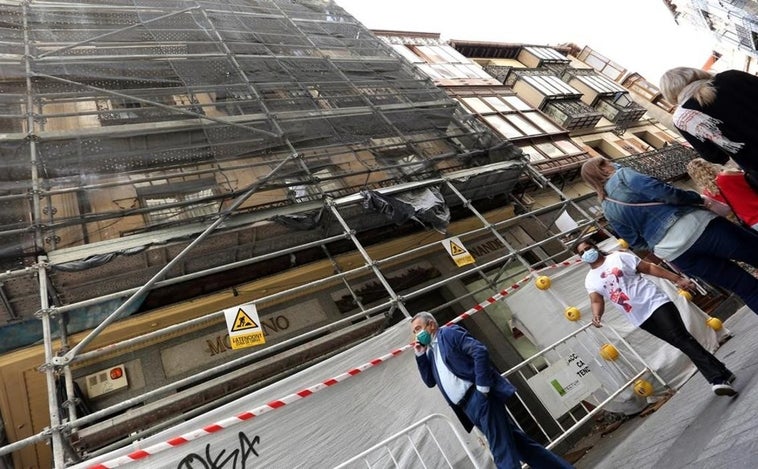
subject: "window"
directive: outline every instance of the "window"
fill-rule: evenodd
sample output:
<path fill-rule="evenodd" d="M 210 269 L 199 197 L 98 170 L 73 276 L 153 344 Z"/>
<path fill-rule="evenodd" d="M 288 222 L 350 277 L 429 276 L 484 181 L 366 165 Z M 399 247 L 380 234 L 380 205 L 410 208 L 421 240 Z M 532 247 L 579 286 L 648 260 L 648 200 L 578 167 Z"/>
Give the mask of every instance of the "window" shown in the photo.
<path fill-rule="evenodd" d="M 202 200 L 212 198 L 216 193 L 216 182 L 214 178 L 177 181 L 173 179 L 154 180 L 148 183 L 135 184 L 141 206 L 147 208 L 157 208 L 145 214 L 147 224 L 187 220 L 212 215 L 218 212 L 221 203 L 214 200 Z"/>
<path fill-rule="evenodd" d="M 339 180 L 340 170 L 335 166 L 327 166 L 314 171 L 310 174 L 318 181 L 314 183 L 303 184 L 302 179 L 285 179 L 285 182 L 289 184 L 288 191 L 288 198 L 295 202 L 300 202 L 309 200 L 320 199 L 323 194 L 333 193 L 342 189 L 346 186 L 340 178 Z"/>
<path fill-rule="evenodd" d="M 530 162 L 540 162 L 548 159 L 559 158 L 570 156 L 580 155 L 586 153 L 582 148 L 569 139 L 563 139 L 532 145 L 519 146 L 529 156 Z"/>
<path fill-rule="evenodd" d="M 424 158 L 416 154 L 410 146 L 403 144 L 375 148 L 371 150 L 376 156 L 378 161 L 387 167 L 387 170 L 398 176 L 409 176 L 424 172 L 429 164 Z M 392 141 L 395 139 L 380 139 Z"/>
<path fill-rule="evenodd" d="M 492 113 L 493 109 L 489 106 L 488 106 L 486 102 L 479 98 L 475 97 L 466 97 L 461 99 L 467 106 L 475 112 L 481 114 L 488 113 Z"/>
<path fill-rule="evenodd" d="M 548 119 L 538 112 L 534 111 L 535 112 L 528 112 L 524 113 L 524 117 L 528 119 L 541 128 L 544 133 L 558 133 L 563 131 Z"/>
<path fill-rule="evenodd" d="M 530 162 L 534 163 L 536 162 L 543 161 L 547 159 L 547 157 L 539 152 L 537 149 L 532 146 L 522 146 L 521 149 L 524 153 L 528 155 Z"/>
<path fill-rule="evenodd" d="M 411 63 L 423 63 L 423 60 L 415 54 L 404 45 L 400 44 L 392 44 L 391 47 L 397 52 Z"/>
<path fill-rule="evenodd" d="M 584 153 L 584 150 L 569 140 L 560 140 L 553 142 L 568 155 Z"/>
<path fill-rule="evenodd" d="M 549 157 L 553 158 L 560 157 L 564 155 L 562 151 L 554 144 L 550 142 L 546 142 L 548 143 L 544 143 L 536 145 L 538 149 Z"/>
<path fill-rule="evenodd" d="M 443 76 L 434 69 L 431 65 L 425 64 L 418 64 L 418 67 L 428 76 L 433 79 L 438 80 L 443 78 Z"/>
<path fill-rule="evenodd" d="M 528 104 L 520 98 L 516 96 L 503 96 L 502 98 L 509 104 L 517 110 L 522 111 L 527 111 L 534 109 Z"/>
<path fill-rule="evenodd" d="M 509 139 L 515 139 L 553 134 L 565 134 L 566 130 L 556 125 L 537 110 L 516 96 L 512 95 L 485 95 L 485 90 L 453 92 L 453 96 L 467 109 L 478 115 L 503 136 Z"/>
<path fill-rule="evenodd" d="M 165 108 L 167 106 L 185 110 L 201 115 L 205 114 L 202 108 L 196 99 L 187 95 L 182 94 L 178 95 L 147 96 L 141 98 L 155 103 L 164 105 L 164 107 L 153 105 L 149 102 L 144 102 L 133 99 L 117 97 L 106 99 L 96 100 L 95 103 L 101 125 L 108 125 L 121 124 L 125 120 L 132 120 L 140 122 L 153 122 L 157 121 L 192 118 L 192 116 L 184 113 L 174 112 Z"/>
<path fill-rule="evenodd" d="M 523 117 L 517 114 L 510 114 L 505 116 L 506 119 L 526 135 L 531 136 L 538 135 L 543 133 L 541 130 L 534 126 L 528 121 Z"/>
<path fill-rule="evenodd" d="M 653 150 L 653 148 L 645 143 L 633 138 L 629 138 L 616 141 L 615 143 L 625 150 L 631 154 L 635 154 L 642 153 Z"/>
<path fill-rule="evenodd" d="M 496 111 L 506 113 L 511 112 L 514 110 L 502 100 L 508 97 L 485 97 L 481 98 L 496 110 Z"/>
<path fill-rule="evenodd" d="M 492 126 L 498 132 L 505 137 L 509 139 L 523 137 L 522 133 L 512 125 L 510 123 L 506 122 L 504 118 L 498 115 L 492 115 L 488 116 L 484 116 L 484 120 Z"/>
<path fill-rule="evenodd" d="M 578 58 L 599 72 L 613 80 L 618 80 L 626 73 L 626 69 L 608 59 L 595 51 L 588 48 L 585 48 Z"/>
<path fill-rule="evenodd" d="M 416 46 L 415 48 L 423 57 L 427 58 L 429 63 L 470 63 L 471 60 L 459 54 L 454 54 L 450 52 L 455 50 L 448 46 Z"/>

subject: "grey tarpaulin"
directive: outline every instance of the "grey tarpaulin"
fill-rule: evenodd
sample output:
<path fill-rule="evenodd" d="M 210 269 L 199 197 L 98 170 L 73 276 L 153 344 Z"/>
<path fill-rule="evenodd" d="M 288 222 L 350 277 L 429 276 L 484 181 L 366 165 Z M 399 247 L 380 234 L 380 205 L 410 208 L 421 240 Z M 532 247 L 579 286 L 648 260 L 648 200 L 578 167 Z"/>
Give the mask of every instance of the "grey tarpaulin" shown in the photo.
<path fill-rule="evenodd" d="M 131 468 L 205 467 L 201 460 L 208 462 L 208 457 L 225 459 L 254 440 L 257 456 L 249 455 L 245 466 L 278 469 L 307 468 L 331 468 L 351 458 L 384 439 L 433 413 L 442 413 L 452 419 L 483 467 L 489 468 L 489 453 L 484 450 L 475 429 L 471 434 L 465 433 L 438 390 L 427 388 L 420 379 L 416 366 L 413 350 L 409 349 L 399 355 L 332 386 L 311 395 L 217 432 L 161 452 L 125 466 Z M 321 363 L 233 402 L 138 442 L 129 447 L 114 451 L 74 466 L 82 469 L 193 431 L 292 394 L 341 374 L 407 344 L 410 338 L 408 321 L 404 321 L 381 334 Z M 447 426 L 432 425 L 435 436 L 448 453 L 455 455 L 454 463 L 463 461 L 466 454 Z M 428 468 L 447 467 L 428 437 L 421 440 L 420 451 Z M 407 445 L 393 453 L 401 467 L 422 467 Z M 227 467 L 244 467 L 239 460 L 232 466 L 231 459 Z M 371 467 L 397 467 L 391 464 L 378 464 Z M 192 465 L 180 465 L 190 457 Z M 464 463 L 455 467 L 471 467 Z M 357 467 L 367 467 L 362 461 Z"/>
<path fill-rule="evenodd" d="M 436 230 L 444 234 L 450 221 L 450 212 L 439 191 L 435 188 L 423 188 L 423 189 L 388 195 L 369 190 L 360 192 L 364 199 L 364 208 L 383 214 L 399 225 L 411 219 L 417 221 L 425 226 L 429 225 Z"/>

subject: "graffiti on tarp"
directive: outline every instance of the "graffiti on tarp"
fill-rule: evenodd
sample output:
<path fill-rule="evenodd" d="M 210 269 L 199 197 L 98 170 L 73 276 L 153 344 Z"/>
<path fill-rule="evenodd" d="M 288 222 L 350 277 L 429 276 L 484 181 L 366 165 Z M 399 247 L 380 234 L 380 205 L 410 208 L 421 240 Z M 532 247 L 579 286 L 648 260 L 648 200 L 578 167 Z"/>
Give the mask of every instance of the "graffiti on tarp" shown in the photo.
<path fill-rule="evenodd" d="M 243 432 L 239 432 L 238 435 L 239 448 L 235 449 L 226 455 L 226 449 L 218 450 L 214 456 L 214 451 L 210 443 L 205 446 L 204 455 L 196 453 L 188 453 L 178 464 L 177 469 L 246 469 L 248 461 L 253 457 L 259 457 L 256 447 L 260 442 L 260 437 L 256 435 L 251 441 Z"/>

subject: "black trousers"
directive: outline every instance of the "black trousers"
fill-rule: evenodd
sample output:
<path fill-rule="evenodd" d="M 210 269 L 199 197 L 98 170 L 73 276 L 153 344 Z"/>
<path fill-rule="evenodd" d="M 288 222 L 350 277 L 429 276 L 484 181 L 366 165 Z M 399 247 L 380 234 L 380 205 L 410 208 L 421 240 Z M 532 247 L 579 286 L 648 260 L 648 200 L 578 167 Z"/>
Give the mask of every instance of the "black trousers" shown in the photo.
<path fill-rule="evenodd" d="M 716 379 L 727 378 L 731 373 L 724 364 L 702 346 L 687 330 L 678 310 L 673 302 L 669 302 L 662 305 L 653 312 L 651 316 L 640 325 L 642 329 L 675 347 L 688 356 L 709 383 L 713 383 Z"/>

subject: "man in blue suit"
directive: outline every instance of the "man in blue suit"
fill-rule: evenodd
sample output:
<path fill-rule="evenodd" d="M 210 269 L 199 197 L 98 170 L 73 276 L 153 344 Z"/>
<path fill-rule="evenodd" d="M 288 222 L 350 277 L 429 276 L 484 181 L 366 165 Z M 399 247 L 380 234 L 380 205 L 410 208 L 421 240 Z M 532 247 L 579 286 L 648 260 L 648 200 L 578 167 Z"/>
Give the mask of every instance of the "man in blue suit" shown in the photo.
<path fill-rule="evenodd" d="M 486 435 L 497 469 L 521 469 L 521 460 L 536 469 L 550 469 L 573 468 L 570 464 L 545 448 L 526 434 L 511 421 L 505 407 L 505 401 L 516 392 L 515 387 L 499 373 L 490 360 L 487 348 L 460 326 L 452 325 L 440 328 L 432 313 L 420 312 L 413 317 L 411 324 L 412 331 L 416 339 L 415 348 L 417 365 L 423 381 L 429 387 L 438 386 L 444 398 L 451 406 L 465 428 L 469 433 L 475 424 Z"/>

